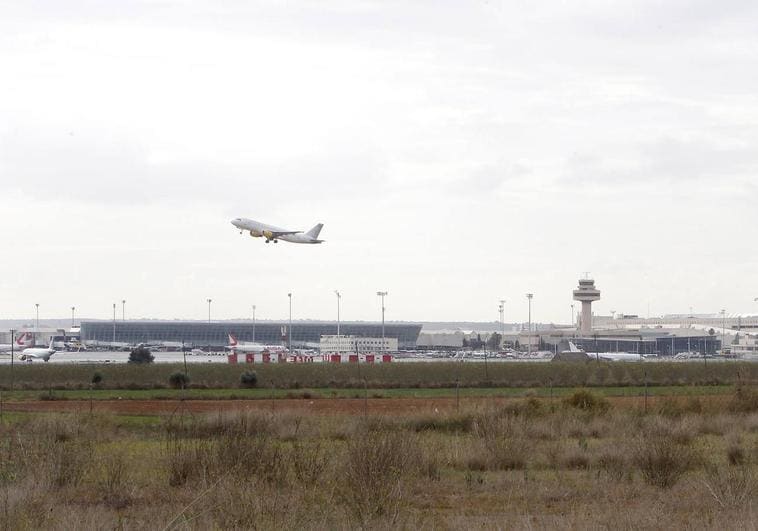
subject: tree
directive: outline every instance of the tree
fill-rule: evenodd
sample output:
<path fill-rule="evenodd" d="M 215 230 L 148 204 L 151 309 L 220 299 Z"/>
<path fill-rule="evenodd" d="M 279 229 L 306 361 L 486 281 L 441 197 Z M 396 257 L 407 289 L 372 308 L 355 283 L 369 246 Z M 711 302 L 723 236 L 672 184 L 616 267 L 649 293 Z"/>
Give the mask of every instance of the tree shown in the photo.
<path fill-rule="evenodd" d="M 145 346 L 140 346 L 135 349 L 131 351 L 128 362 L 138 364 L 147 363 L 151 363 L 154 361 L 154 357 L 151 352 Z"/>
<path fill-rule="evenodd" d="M 183 389 L 188 385 L 189 381 L 189 376 L 183 372 L 179 371 L 176 371 L 169 376 L 169 383 L 172 388 L 179 389 Z"/>
<path fill-rule="evenodd" d="M 256 387 L 257 383 L 257 375 L 255 371 L 247 371 L 243 372 L 240 376 L 240 387 Z"/>
<path fill-rule="evenodd" d="M 487 341 L 487 348 L 491 351 L 499 350 L 502 338 L 500 334 L 494 331 L 489 337 Z"/>

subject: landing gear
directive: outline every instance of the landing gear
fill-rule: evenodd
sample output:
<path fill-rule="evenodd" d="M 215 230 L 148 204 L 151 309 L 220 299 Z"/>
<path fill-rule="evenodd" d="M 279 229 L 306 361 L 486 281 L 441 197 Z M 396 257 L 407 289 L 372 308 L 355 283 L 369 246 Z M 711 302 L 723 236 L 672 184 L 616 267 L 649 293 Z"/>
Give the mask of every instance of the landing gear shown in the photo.
<path fill-rule="evenodd" d="M 267 244 L 271 243 L 269 242 L 271 241 L 267 239 L 265 242 Z"/>
<path fill-rule="evenodd" d="M 278 240 L 274 240 L 274 243 L 277 244 L 278 242 Z"/>

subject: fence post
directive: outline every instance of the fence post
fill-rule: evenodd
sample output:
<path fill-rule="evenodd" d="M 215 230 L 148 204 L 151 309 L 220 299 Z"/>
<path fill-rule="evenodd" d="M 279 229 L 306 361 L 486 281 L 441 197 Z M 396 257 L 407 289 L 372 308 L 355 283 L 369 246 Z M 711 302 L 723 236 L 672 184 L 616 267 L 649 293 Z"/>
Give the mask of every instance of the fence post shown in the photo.
<path fill-rule="evenodd" d="M 646 371 L 647 370 L 643 371 L 644 387 L 644 410 L 645 414 L 647 414 L 648 408 L 648 383 Z"/>

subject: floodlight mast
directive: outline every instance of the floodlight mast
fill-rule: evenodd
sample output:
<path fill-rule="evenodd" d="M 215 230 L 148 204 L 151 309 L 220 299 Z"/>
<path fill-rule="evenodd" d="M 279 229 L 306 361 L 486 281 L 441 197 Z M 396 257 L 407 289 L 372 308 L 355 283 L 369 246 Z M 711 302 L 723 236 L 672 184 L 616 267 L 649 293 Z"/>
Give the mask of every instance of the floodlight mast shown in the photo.
<path fill-rule="evenodd" d="M 528 300 L 528 333 L 527 337 L 528 349 L 528 355 L 532 354 L 531 353 L 531 302 L 533 297 L 533 293 L 527 293 L 526 296 Z"/>
<path fill-rule="evenodd" d="M 340 305 L 341 295 L 338 290 L 334 290 L 337 300 L 337 328 L 336 332 L 337 338 L 338 353 L 342 354 L 341 353 L 340 330 Z"/>
<path fill-rule="evenodd" d="M 386 291 L 377 291 L 377 296 L 381 297 L 381 301 L 382 307 L 381 306 L 382 314 L 382 351 L 384 352 L 386 351 L 385 334 L 385 298 L 389 293 Z"/>

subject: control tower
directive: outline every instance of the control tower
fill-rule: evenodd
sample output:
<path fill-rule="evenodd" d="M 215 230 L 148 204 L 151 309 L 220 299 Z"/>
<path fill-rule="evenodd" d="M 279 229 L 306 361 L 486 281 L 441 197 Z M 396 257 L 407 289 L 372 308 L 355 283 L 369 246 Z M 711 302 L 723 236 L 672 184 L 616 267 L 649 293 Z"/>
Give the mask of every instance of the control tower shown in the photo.
<path fill-rule="evenodd" d="M 590 278 L 586 273 L 585 278 L 579 280 L 578 288 L 573 291 L 573 299 L 582 303 L 581 323 L 581 327 L 580 331 L 582 336 L 589 336 L 592 332 L 592 316 L 591 303 L 600 299 L 600 291 L 595 288 L 594 280 Z"/>

